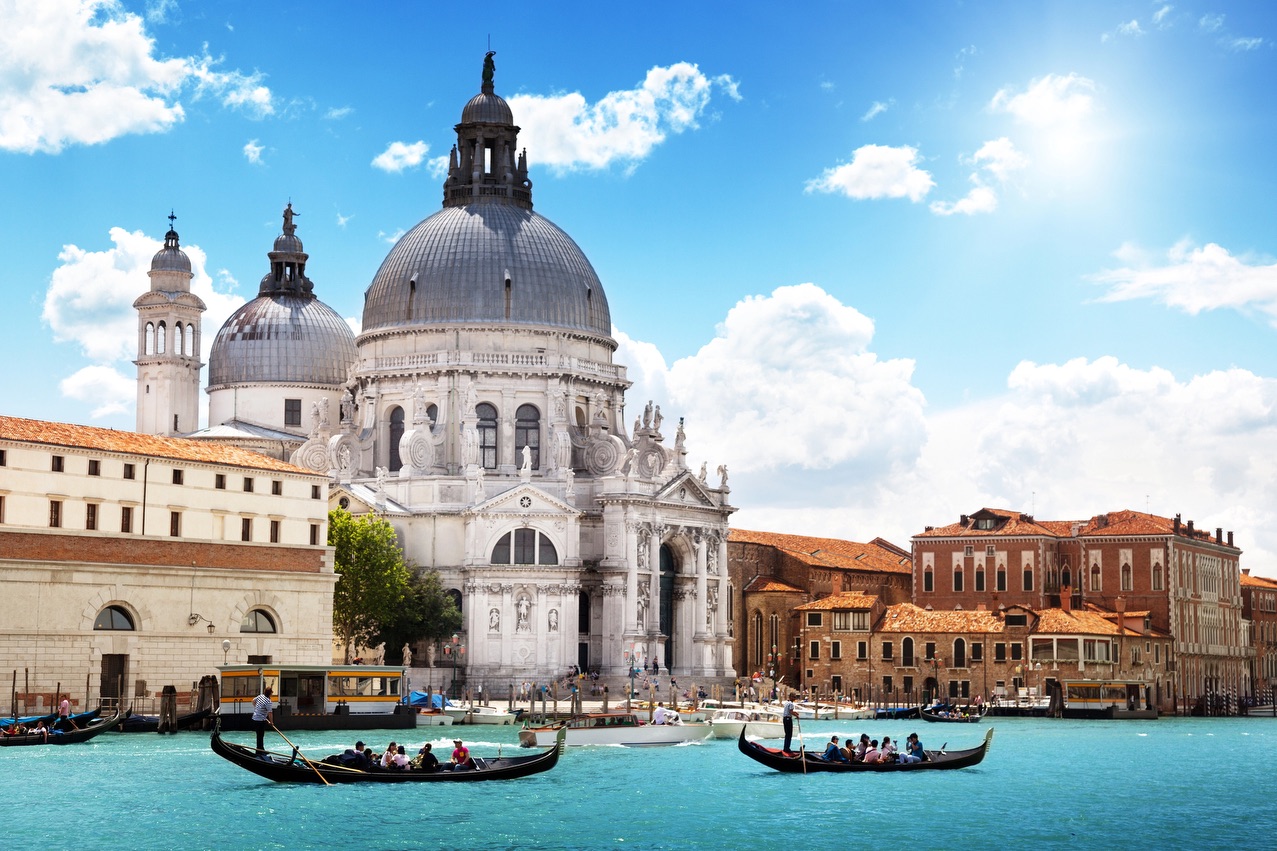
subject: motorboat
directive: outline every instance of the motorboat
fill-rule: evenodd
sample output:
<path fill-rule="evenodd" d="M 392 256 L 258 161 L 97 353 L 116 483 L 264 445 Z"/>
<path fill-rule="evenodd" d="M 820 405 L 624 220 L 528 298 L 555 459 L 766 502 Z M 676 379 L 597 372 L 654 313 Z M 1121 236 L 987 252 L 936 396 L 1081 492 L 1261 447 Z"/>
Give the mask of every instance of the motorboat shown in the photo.
<path fill-rule="evenodd" d="M 564 722 L 540 726 L 525 726 L 519 733 L 520 744 L 525 747 L 548 747 L 563 726 L 567 728 L 566 743 L 571 746 L 592 745 L 618 745 L 631 747 L 679 744 L 705 740 L 712 734 L 713 729 L 710 723 L 684 723 L 674 715 L 675 723 L 645 723 L 633 712 L 615 711 L 603 713 L 588 713 L 574 716 Z"/>
<path fill-rule="evenodd" d="M 450 717 L 455 724 L 463 724 L 511 725 L 517 720 L 517 714 L 494 706 L 475 704 L 456 705 L 449 703 L 442 708 L 443 714 Z"/>
<path fill-rule="evenodd" d="M 708 722 L 713 729 L 712 737 L 719 739 L 737 739 L 743 731 L 746 736 L 756 738 L 782 738 L 784 734 L 783 722 L 780 714 L 770 710 L 752 709 L 723 708 L 715 711 Z"/>

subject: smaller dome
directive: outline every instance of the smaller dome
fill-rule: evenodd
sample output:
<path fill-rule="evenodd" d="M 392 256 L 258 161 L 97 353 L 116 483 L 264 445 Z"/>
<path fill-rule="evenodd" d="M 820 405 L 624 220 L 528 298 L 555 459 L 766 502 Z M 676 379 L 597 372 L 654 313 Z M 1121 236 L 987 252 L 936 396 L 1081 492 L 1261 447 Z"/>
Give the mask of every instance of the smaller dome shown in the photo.
<path fill-rule="evenodd" d="M 337 386 L 345 381 L 349 367 L 356 359 L 354 335 L 349 326 L 335 311 L 312 296 L 277 294 L 260 296 L 244 305 L 228 318 L 214 339 L 209 357 L 209 387 L 250 383 L 280 383 Z"/>
<path fill-rule="evenodd" d="M 174 230 L 170 229 L 166 234 L 164 247 L 154 255 L 151 265 L 151 271 L 173 271 L 191 273 L 192 267 L 188 256 L 179 248 L 178 235 Z"/>
<path fill-rule="evenodd" d="M 275 239 L 273 250 L 277 252 L 303 253 L 303 245 L 301 240 L 292 233 L 282 233 Z"/>
<path fill-rule="evenodd" d="M 500 96 L 492 93 L 482 92 L 471 99 L 463 109 L 461 123 L 483 123 L 513 125 L 513 114 L 507 102 Z"/>

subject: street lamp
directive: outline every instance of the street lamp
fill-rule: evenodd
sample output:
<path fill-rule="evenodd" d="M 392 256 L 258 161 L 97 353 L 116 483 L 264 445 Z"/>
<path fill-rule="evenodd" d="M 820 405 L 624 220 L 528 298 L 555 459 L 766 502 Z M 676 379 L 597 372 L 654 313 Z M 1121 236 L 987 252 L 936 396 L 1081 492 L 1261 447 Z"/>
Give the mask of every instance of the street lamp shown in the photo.
<path fill-rule="evenodd" d="M 222 648 L 224 652 L 224 666 L 228 664 L 228 654 L 231 647 L 231 643 L 229 639 L 224 639 L 222 643 Z"/>
<path fill-rule="evenodd" d="M 465 649 L 465 644 L 461 642 L 458 634 L 454 633 L 451 637 L 451 644 L 444 646 L 443 651 L 446 657 L 450 660 L 452 669 L 452 683 L 450 689 L 450 694 L 456 697 L 456 691 L 455 687 L 457 666 L 464 657 Z"/>
<path fill-rule="evenodd" d="M 780 667 L 780 658 L 777 651 L 777 647 L 774 643 L 771 647 L 771 651 L 767 657 L 767 661 L 769 672 L 769 677 L 773 680 L 772 699 L 775 700 L 779 699 L 776 678 L 777 669 Z"/>
<path fill-rule="evenodd" d="M 638 655 L 637 644 L 632 644 L 628 653 L 628 669 L 630 684 L 627 694 L 626 709 L 627 712 L 631 711 L 631 700 L 634 695 L 635 683 L 635 679 L 638 673 Z"/>

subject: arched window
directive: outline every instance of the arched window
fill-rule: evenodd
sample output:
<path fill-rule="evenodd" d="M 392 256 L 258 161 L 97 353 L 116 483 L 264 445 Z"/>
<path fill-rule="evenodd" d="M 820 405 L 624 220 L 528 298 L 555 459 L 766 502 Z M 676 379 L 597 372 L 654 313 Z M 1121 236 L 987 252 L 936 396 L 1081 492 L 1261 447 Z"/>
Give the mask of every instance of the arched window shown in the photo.
<path fill-rule="evenodd" d="M 1129 591 L 1133 590 L 1133 582 L 1132 569 L 1129 564 L 1124 563 L 1121 568 L 1121 587 L 1123 591 Z"/>
<path fill-rule="evenodd" d="M 557 550 L 548 537 L 534 529 L 522 528 L 502 536 L 494 547 L 491 558 L 491 564 L 550 565 L 558 565 Z"/>
<path fill-rule="evenodd" d="M 427 406 L 427 416 L 430 422 L 432 431 L 438 422 L 438 405 L 432 403 Z"/>
<path fill-rule="evenodd" d="M 1154 563 L 1152 571 L 1152 590 L 1163 590 L 1163 570 L 1160 563 Z"/>
<path fill-rule="evenodd" d="M 516 414 L 515 443 L 515 451 L 521 453 L 524 446 L 529 447 L 530 451 L 531 468 L 535 470 L 540 469 L 540 457 L 539 453 L 540 439 L 539 409 L 532 405 L 526 404 L 518 407 Z M 522 460 L 520 455 L 519 462 L 521 466 Z"/>
<path fill-rule="evenodd" d="M 175 323 L 175 344 L 174 349 L 176 354 L 181 355 L 185 352 L 185 339 L 184 328 L 181 322 Z"/>
<path fill-rule="evenodd" d="M 156 340 L 156 354 L 165 354 L 167 347 L 167 327 L 165 321 L 160 321 L 157 327 Z"/>
<path fill-rule="evenodd" d="M 1000 564 L 997 568 L 996 575 L 996 591 L 1003 592 L 1007 591 L 1007 573 L 1005 565 Z"/>
<path fill-rule="evenodd" d="M 911 637 L 906 637 L 902 640 L 901 647 L 902 658 L 901 663 L 903 667 L 911 667 L 915 665 L 915 661 L 914 657 L 915 649 L 914 639 Z"/>
<path fill-rule="evenodd" d="M 753 640 L 752 644 L 753 652 L 752 666 L 760 670 L 764 663 L 763 639 L 762 618 L 761 612 L 755 611 L 752 620 L 752 636 Z"/>
<path fill-rule="evenodd" d="M 97 615 L 93 626 L 94 630 L 131 631 L 135 630 L 134 622 L 128 612 L 119 606 L 112 605 L 105 608 Z"/>
<path fill-rule="evenodd" d="M 398 472 L 402 466 L 399 450 L 399 445 L 404 433 L 405 414 L 402 407 L 396 406 L 389 411 L 389 447 L 388 468 L 389 472 Z"/>
<path fill-rule="evenodd" d="M 967 667 L 966 660 L 966 644 L 965 639 L 959 638 L 954 641 L 953 650 L 953 667 L 962 668 Z"/>
<path fill-rule="evenodd" d="M 155 325 L 151 322 L 147 322 L 145 327 L 144 340 L 144 353 L 147 355 L 153 355 L 155 352 Z"/>
<path fill-rule="evenodd" d="M 960 567 L 956 567 L 953 572 L 953 592 L 963 592 L 963 569 Z"/>
<path fill-rule="evenodd" d="M 985 568 L 983 564 L 977 564 L 975 572 L 975 584 L 974 591 L 979 592 L 985 591 Z"/>
<path fill-rule="evenodd" d="M 1062 588 L 1065 587 L 1072 587 L 1071 576 L 1071 572 L 1069 568 L 1066 564 L 1062 570 L 1060 583 Z"/>
<path fill-rule="evenodd" d="M 1102 591 L 1101 572 L 1100 566 L 1096 563 L 1091 566 L 1090 575 L 1090 591 Z"/>
<path fill-rule="evenodd" d="M 479 439 L 480 465 L 485 469 L 495 470 L 498 462 L 497 412 L 495 407 L 487 403 L 481 403 L 474 408 L 478 419 L 477 427 Z"/>
<path fill-rule="evenodd" d="M 268 633 L 272 634 L 277 632 L 276 625 L 274 621 L 268 613 L 260 609 L 253 609 L 248 612 L 243 619 L 240 628 L 240 633 Z"/>
<path fill-rule="evenodd" d="M 934 577 L 932 569 L 929 567 L 925 567 L 923 574 L 923 592 L 934 592 Z"/>

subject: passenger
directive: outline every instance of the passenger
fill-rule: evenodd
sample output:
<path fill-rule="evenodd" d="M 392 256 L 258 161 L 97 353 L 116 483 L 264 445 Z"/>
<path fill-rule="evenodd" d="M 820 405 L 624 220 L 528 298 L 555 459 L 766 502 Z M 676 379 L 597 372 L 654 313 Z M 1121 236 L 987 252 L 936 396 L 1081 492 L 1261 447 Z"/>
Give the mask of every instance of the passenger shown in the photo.
<path fill-rule="evenodd" d="M 881 762 L 892 762 L 896 761 L 897 749 L 895 745 L 892 741 L 889 736 L 884 736 L 880 750 L 882 754 Z"/>
<path fill-rule="evenodd" d="M 449 765 L 450 770 L 456 771 L 472 769 L 474 766 L 468 750 L 460 739 L 454 740 L 454 749 L 452 753 Z"/>
<path fill-rule="evenodd" d="M 406 750 L 404 745 L 400 744 L 392 760 L 392 765 L 395 769 L 402 770 L 407 769 L 409 765 L 409 759 L 406 755 Z"/>
<path fill-rule="evenodd" d="M 662 702 L 658 702 L 657 706 L 653 713 L 652 722 L 655 725 L 664 725 L 666 722 L 666 718 L 667 712 Z"/>
<path fill-rule="evenodd" d="M 346 749 L 338 758 L 338 764 L 354 769 L 365 770 L 369 769 L 369 761 L 364 752 L 365 744 L 361 741 L 357 741 L 353 748 Z"/>
<path fill-rule="evenodd" d="M 863 762 L 870 764 L 878 763 L 881 757 L 881 753 L 879 749 L 877 739 L 872 739 L 870 742 L 863 755 Z"/>
<path fill-rule="evenodd" d="M 869 747 L 870 740 L 867 734 L 862 734 L 857 745 L 855 755 L 855 761 L 863 763 L 865 754 Z"/>
<path fill-rule="evenodd" d="M 397 742 L 391 741 L 382 756 L 380 762 L 380 768 L 387 769 L 393 765 L 395 756 L 397 755 Z"/>
<path fill-rule="evenodd" d="M 847 760 L 838 743 L 838 735 L 833 735 L 825 751 L 822 755 L 822 758 L 831 762 L 846 762 Z"/>
<path fill-rule="evenodd" d="M 427 742 L 421 748 L 418 755 L 413 761 L 413 766 L 421 771 L 432 772 L 439 770 L 439 761 L 432 751 L 432 747 L 431 743 Z"/>
<path fill-rule="evenodd" d="M 905 752 L 899 755 L 899 761 L 902 763 L 914 763 L 921 762 L 924 757 L 922 745 L 916 733 L 911 733 L 907 739 Z"/>

